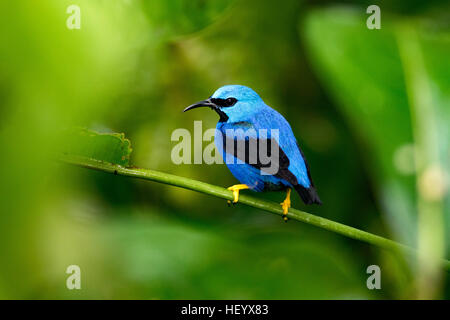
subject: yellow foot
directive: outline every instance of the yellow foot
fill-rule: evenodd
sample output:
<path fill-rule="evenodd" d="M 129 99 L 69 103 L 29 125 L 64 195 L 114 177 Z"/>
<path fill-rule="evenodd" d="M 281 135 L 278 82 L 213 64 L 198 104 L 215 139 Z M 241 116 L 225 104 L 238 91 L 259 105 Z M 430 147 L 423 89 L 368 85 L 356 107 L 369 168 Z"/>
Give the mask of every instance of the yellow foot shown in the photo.
<path fill-rule="evenodd" d="M 249 188 L 247 185 L 243 184 L 237 184 L 239 185 L 234 185 L 228 188 L 228 190 L 233 191 L 233 195 L 234 199 L 233 198 L 233 203 L 237 203 L 239 199 L 239 192 L 240 190 L 249 189 Z M 231 204 L 231 202 L 232 201 L 228 200 L 228 204 Z"/>
<path fill-rule="evenodd" d="M 285 200 L 281 203 L 280 203 L 282 207 L 283 211 L 283 218 L 286 223 L 288 219 L 287 215 L 288 211 L 288 210 L 291 206 L 290 196 L 291 192 L 291 190 L 289 187 L 287 190 L 287 194 Z"/>

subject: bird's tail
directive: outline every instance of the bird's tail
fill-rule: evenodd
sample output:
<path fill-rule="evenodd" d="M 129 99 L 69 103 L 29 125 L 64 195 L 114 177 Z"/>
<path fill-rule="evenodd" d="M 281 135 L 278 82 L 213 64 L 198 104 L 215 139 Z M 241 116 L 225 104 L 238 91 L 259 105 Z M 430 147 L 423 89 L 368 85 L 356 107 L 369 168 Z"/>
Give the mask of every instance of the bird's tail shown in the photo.
<path fill-rule="evenodd" d="M 298 193 L 302 199 L 304 203 L 308 205 L 311 204 L 316 204 L 321 205 L 322 203 L 320 199 L 314 186 L 312 185 L 308 188 L 306 188 L 298 184 L 299 185 L 294 186 L 295 189 Z"/>

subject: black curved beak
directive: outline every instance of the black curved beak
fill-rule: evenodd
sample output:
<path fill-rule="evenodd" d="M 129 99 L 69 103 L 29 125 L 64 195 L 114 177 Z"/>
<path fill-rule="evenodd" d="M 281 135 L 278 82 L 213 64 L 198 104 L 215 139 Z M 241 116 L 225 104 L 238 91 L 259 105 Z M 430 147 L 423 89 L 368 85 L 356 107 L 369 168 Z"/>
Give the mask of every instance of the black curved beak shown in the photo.
<path fill-rule="evenodd" d="M 209 99 L 201 101 L 200 101 L 196 103 L 189 106 L 182 111 L 185 112 L 196 108 L 203 107 L 209 107 L 216 110 L 218 109 L 218 106 L 215 104 Z"/>

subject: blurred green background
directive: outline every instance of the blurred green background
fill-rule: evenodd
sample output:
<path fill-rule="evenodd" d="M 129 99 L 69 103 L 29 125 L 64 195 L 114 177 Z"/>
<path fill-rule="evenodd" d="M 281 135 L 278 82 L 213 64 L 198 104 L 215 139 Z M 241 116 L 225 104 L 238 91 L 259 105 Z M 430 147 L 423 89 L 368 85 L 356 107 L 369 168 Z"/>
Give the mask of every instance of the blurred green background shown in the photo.
<path fill-rule="evenodd" d="M 446 274 L 433 262 L 436 257 L 450 256 L 450 199 L 449 192 L 450 152 L 450 13 L 448 1 L 372 1 L 145 0 L 23 1 L 2 1 L 0 5 L 0 148 L 0 298 L 45 299 L 365 299 L 450 298 L 450 283 Z M 182 114 L 183 107 L 210 96 L 220 85 L 241 84 L 254 88 L 265 101 L 288 119 L 310 164 L 314 180 L 324 205 L 305 207 L 297 195 L 292 199 L 294 207 L 420 248 L 421 263 L 294 221 L 285 224 L 280 217 L 239 205 L 229 209 L 225 201 L 178 188 L 71 167 L 56 161 L 59 153 L 70 141 L 62 132 L 75 126 L 106 132 L 123 132 L 132 142 L 131 164 L 175 174 L 227 187 L 237 182 L 224 165 L 175 165 L 170 161 L 172 131 L 178 128 L 193 129 L 193 120 L 203 120 L 204 129 L 216 127 L 217 115 L 210 111 Z M 81 267 L 81 290 L 66 289 L 66 267 L 75 264 Z M 368 30 L 366 8 L 372 3 L 381 7 L 381 30 Z M 380 265 L 382 290 L 368 290 L 366 268 L 373 264 Z M 81 29 L 67 29 L 68 5 L 75 4 L 81 8 Z M 281 202 L 284 194 L 272 193 L 257 196 Z"/>

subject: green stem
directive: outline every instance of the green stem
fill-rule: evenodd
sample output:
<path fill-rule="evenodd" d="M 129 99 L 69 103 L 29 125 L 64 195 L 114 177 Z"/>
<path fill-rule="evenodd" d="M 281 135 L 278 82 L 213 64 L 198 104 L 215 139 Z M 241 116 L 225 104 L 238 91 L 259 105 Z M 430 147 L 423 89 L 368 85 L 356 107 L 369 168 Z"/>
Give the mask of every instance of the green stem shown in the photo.
<path fill-rule="evenodd" d="M 232 192 L 224 188 L 195 180 L 161 172 L 152 170 L 132 167 L 126 167 L 83 157 L 66 156 L 61 159 L 67 163 L 74 165 L 118 175 L 148 180 L 179 187 L 210 195 L 228 200 L 233 200 Z M 403 252 L 412 255 L 416 255 L 416 250 L 412 248 L 383 237 L 364 231 L 324 218 L 296 209 L 290 208 L 288 214 L 290 219 L 299 221 L 340 234 L 347 237 L 371 244 L 379 247 L 397 252 Z M 239 199 L 239 203 L 254 207 L 278 215 L 284 215 L 280 205 L 273 202 L 261 200 L 251 196 L 245 195 L 240 195 Z M 444 259 L 442 262 L 447 270 L 450 270 L 450 261 Z"/>

